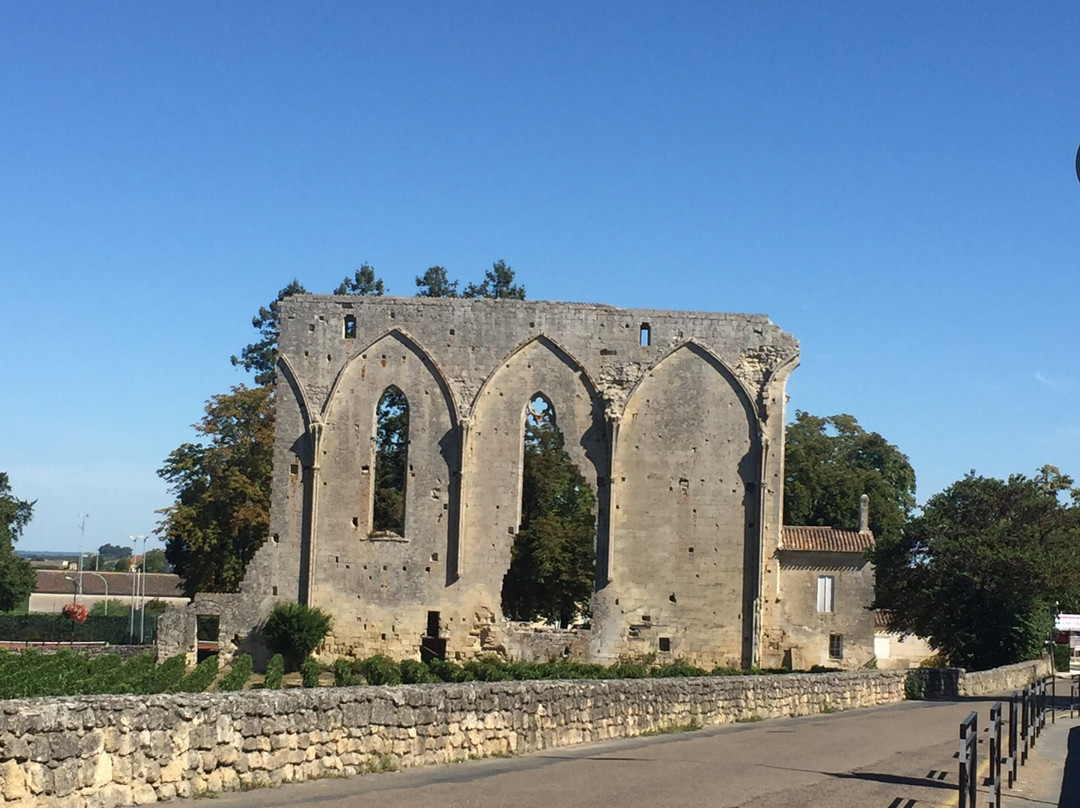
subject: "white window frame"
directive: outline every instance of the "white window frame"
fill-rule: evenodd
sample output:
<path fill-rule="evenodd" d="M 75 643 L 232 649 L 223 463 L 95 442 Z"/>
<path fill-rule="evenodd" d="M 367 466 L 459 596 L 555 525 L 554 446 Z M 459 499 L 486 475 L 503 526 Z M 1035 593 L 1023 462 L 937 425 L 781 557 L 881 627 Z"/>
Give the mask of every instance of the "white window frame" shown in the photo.
<path fill-rule="evenodd" d="M 817 592 L 817 611 L 820 613 L 831 613 L 835 611 L 835 576 L 829 575 L 822 575 L 818 577 Z"/>

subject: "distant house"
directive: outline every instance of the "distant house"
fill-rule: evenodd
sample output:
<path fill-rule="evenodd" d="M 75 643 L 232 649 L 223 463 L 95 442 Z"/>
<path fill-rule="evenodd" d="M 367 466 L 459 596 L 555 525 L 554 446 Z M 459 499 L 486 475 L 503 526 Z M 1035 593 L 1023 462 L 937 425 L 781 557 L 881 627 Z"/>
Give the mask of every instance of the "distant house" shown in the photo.
<path fill-rule="evenodd" d="M 874 597 L 875 574 L 866 552 L 874 547 L 874 535 L 868 525 L 868 501 L 864 494 L 860 504 L 860 526 L 856 528 L 813 526 L 784 526 L 777 554 L 779 579 L 778 596 L 780 637 L 775 639 L 782 647 L 785 666 L 798 671 L 816 666 L 850 669 L 867 666 L 875 660 L 875 612 L 870 608 Z"/>
<path fill-rule="evenodd" d="M 902 633 L 892 629 L 889 612 L 878 611 L 875 616 L 875 651 L 878 669 L 906 669 L 919 666 L 922 661 L 932 656 L 936 653 L 927 640 L 916 635 Z"/>
<path fill-rule="evenodd" d="M 29 600 L 29 612 L 57 613 L 67 604 L 76 601 L 90 608 L 96 603 L 108 600 L 122 602 L 128 609 L 133 599 L 138 600 L 136 586 L 142 586 L 138 575 L 131 573 L 67 570 L 36 570 L 37 582 Z M 182 594 L 180 577 L 172 573 L 147 573 L 145 577 L 145 600 L 161 600 L 171 607 L 184 607 L 190 600 Z M 81 577 L 81 591 L 78 585 Z"/>

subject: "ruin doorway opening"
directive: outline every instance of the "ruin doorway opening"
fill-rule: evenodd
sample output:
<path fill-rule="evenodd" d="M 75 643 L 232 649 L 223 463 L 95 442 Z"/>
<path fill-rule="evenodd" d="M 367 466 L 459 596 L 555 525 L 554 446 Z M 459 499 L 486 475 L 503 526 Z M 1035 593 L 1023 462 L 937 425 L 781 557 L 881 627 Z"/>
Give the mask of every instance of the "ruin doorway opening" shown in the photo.
<path fill-rule="evenodd" d="M 401 536 L 405 536 L 406 495 L 407 481 L 409 410 L 407 398 L 398 387 L 391 385 L 383 392 L 376 408 L 375 465 L 372 511 L 372 533 L 391 533 Z"/>
<path fill-rule="evenodd" d="M 440 612 L 436 611 L 428 611 L 426 633 L 421 639 L 421 661 L 426 663 L 434 659 L 445 659 L 447 640 L 441 637 Z"/>
<path fill-rule="evenodd" d="M 595 493 L 565 450 L 554 407 L 545 395 L 537 392 L 526 405 L 523 430 L 520 522 L 511 551 L 511 562 L 503 581 L 502 606 L 505 615 L 512 620 L 553 622 L 564 628 L 588 617 L 595 576 L 596 502 Z"/>

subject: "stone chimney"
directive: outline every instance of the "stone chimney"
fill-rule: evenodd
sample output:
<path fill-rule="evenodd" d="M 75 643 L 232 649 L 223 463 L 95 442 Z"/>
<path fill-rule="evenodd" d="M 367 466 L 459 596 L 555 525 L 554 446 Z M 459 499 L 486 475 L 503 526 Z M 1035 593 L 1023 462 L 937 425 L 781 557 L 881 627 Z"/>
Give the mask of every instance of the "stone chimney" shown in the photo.
<path fill-rule="evenodd" d="M 869 498 L 867 494 L 863 494 L 860 498 L 859 503 L 859 532 L 867 532 L 869 529 Z"/>

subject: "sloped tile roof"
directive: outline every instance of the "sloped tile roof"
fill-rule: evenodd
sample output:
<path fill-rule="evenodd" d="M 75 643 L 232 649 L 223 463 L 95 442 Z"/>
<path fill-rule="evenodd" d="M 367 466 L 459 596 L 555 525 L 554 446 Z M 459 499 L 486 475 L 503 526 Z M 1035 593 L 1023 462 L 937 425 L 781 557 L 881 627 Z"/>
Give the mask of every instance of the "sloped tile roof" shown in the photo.
<path fill-rule="evenodd" d="M 874 547 L 874 536 L 871 530 L 861 531 L 851 528 L 816 526 L 783 526 L 780 549 L 805 552 L 862 553 Z"/>
<path fill-rule="evenodd" d="M 130 573 L 110 572 L 94 572 L 86 571 L 83 577 L 83 593 L 87 595 L 105 595 L 105 586 L 101 578 L 108 582 L 108 592 L 111 597 L 131 596 L 134 576 Z M 75 590 L 75 582 L 69 579 L 79 576 L 76 570 L 36 570 L 37 579 L 34 591 L 43 594 L 73 594 Z M 182 597 L 179 575 L 169 573 L 148 573 L 145 577 L 146 597 Z"/>

